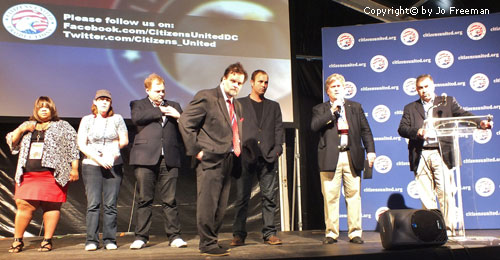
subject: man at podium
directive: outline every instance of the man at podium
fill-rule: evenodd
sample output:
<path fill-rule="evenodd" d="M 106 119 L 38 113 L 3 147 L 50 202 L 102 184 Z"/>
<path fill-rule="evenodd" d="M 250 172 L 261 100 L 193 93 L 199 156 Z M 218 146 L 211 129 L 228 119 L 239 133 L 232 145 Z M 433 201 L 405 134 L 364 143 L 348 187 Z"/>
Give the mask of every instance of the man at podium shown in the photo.
<path fill-rule="evenodd" d="M 416 83 L 416 90 L 420 98 L 408 104 L 404 108 L 404 112 L 397 132 L 403 137 L 409 139 L 408 147 L 410 168 L 414 173 L 419 195 L 424 209 L 437 209 L 436 196 L 445 221 L 448 236 L 455 236 L 454 232 L 456 223 L 456 207 L 454 195 L 455 191 L 454 178 L 452 169 L 455 165 L 451 143 L 445 140 L 439 141 L 432 126 L 424 125 L 424 120 L 430 118 L 436 118 L 470 116 L 474 116 L 473 114 L 463 109 L 453 97 L 447 97 L 445 93 L 441 96 L 436 96 L 433 78 L 428 74 L 417 76 Z M 490 128 L 494 125 L 492 121 L 484 120 L 476 122 L 484 129 Z"/>

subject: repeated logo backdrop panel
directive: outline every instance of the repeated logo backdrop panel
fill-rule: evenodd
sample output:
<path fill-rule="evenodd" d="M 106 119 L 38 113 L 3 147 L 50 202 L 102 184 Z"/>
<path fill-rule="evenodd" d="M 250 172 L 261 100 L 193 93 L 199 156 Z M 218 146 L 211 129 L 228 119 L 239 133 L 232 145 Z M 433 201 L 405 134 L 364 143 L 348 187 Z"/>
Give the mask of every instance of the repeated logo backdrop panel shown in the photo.
<path fill-rule="evenodd" d="M 368 230 L 376 230 L 378 215 L 388 208 L 421 208 L 414 181 L 414 174 L 409 170 L 407 140 L 398 135 L 397 130 L 405 105 L 419 98 L 415 90 L 415 80 L 418 75 L 431 73 L 436 84 L 436 95 L 446 93 L 448 97 L 454 96 L 463 108 L 477 115 L 492 115 L 497 123 L 493 130 L 477 131 L 473 136 L 461 138 L 462 162 L 461 175 L 465 228 L 470 229 L 487 229 L 500 228 L 500 150 L 500 46 L 500 13 L 486 15 L 446 18 L 420 21 L 328 28 L 323 28 L 323 82 L 331 73 L 340 73 L 346 77 L 347 97 L 362 104 L 374 135 L 377 155 L 373 179 L 362 180 L 363 229 Z M 341 229 L 347 230 L 345 205 L 341 202 Z"/>

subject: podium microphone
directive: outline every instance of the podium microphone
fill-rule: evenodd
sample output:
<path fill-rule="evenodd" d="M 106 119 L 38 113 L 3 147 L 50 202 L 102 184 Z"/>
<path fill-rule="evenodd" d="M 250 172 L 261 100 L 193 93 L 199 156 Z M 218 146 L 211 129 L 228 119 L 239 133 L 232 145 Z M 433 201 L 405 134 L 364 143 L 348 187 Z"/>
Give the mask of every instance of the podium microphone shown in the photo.
<path fill-rule="evenodd" d="M 441 96 L 443 99 L 441 103 L 442 105 L 446 106 L 447 102 L 447 94 L 446 93 L 442 93 Z"/>

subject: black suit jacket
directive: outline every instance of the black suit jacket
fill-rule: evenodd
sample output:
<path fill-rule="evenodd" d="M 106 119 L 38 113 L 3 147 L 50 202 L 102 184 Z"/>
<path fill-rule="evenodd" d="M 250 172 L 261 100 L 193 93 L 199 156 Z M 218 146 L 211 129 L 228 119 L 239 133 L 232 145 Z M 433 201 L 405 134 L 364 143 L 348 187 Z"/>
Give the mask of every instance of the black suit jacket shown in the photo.
<path fill-rule="evenodd" d="M 424 140 L 416 136 L 419 128 L 422 128 L 425 118 L 425 113 L 422 103 L 420 99 L 408 104 L 404 107 L 403 115 L 398 128 L 398 133 L 403 137 L 409 139 L 408 147 L 409 151 L 409 157 L 410 169 L 416 173 L 420 159 Z M 447 97 L 447 103 L 443 104 L 443 97 L 437 96 L 434 101 L 434 105 L 442 104 L 443 105 L 438 106 L 433 109 L 433 117 L 436 118 L 448 117 L 467 116 L 473 116 L 473 114 L 467 111 L 463 110 L 454 97 Z M 453 153 L 450 138 L 440 138 L 441 151 L 443 159 L 447 166 L 451 169 L 455 164 L 453 157 Z"/>
<path fill-rule="evenodd" d="M 339 154 L 340 136 L 337 127 L 337 117 L 330 112 L 330 101 L 328 101 L 313 107 L 313 115 L 311 123 L 311 127 L 313 131 L 319 132 L 320 136 L 318 147 L 318 161 L 320 171 L 335 171 L 338 161 Z M 361 104 L 346 99 L 344 106 L 349 129 L 348 138 L 348 146 L 350 151 L 352 167 L 356 174 L 360 176 L 361 172 L 364 168 L 365 152 L 375 152 L 375 148 L 372 133 Z"/>
<path fill-rule="evenodd" d="M 154 107 L 148 97 L 143 99 L 130 102 L 131 112 L 131 117 L 132 121 L 137 128 L 137 134 L 130 152 L 130 165 L 155 165 L 158 161 L 161 155 L 162 147 L 163 149 L 165 162 L 168 167 L 181 167 L 181 154 L 183 154 L 183 147 L 182 138 L 180 134 L 178 124 L 176 119 L 172 117 L 166 117 L 166 123 L 162 127 L 162 113 L 158 107 Z M 179 103 L 172 101 L 164 100 L 166 106 L 173 106 L 179 113 L 183 113 Z"/>
<path fill-rule="evenodd" d="M 244 163 L 253 163 L 257 161 L 258 156 L 262 156 L 269 163 L 275 162 L 282 153 L 282 145 L 284 141 L 284 134 L 281 110 L 278 103 L 264 98 L 263 101 L 263 114 L 260 124 L 258 121 L 257 116 L 253 107 L 252 102 L 249 96 L 237 100 L 241 103 L 243 114 L 243 130 L 245 134 L 242 141 L 243 142 L 242 159 Z"/>
<path fill-rule="evenodd" d="M 202 150 L 204 154 L 201 162 L 203 169 L 211 168 L 217 165 L 233 150 L 231 121 L 221 88 L 218 85 L 215 89 L 202 90 L 198 92 L 186 108 L 179 121 L 180 131 L 184 141 L 187 155 L 195 156 Z M 241 136 L 243 136 L 243 131 L 241 123 L 241 104 L 235 99 L 233 99 L 237 119 L 240 138 L 240 149 L 241 147 Z"/>

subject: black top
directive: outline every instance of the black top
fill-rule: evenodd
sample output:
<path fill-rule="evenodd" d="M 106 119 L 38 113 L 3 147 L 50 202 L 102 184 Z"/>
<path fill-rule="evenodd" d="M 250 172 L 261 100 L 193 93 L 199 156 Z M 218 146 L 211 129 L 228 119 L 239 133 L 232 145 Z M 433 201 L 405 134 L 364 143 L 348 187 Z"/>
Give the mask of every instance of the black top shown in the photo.
<path fill-rule="evenodd" d="M 257 119 L 259 126 L 262 120 L 263 110 L 263 102 L 257 102 L 251 99 L 250 99 L 254 109 Z"/>
<path fill-rule="evenodd" d="M 38 131 L 40 130 L 35 130 L 31 136 L 30 147 L 28 154 L 28 158 L 25 165 L 24 170 L 26 172 L 36 172 L 49 171 L 53 171 L 53 169 L 45 167 L 44 168 L 41 164 L 41 159 L 31 159 L 29 155 L 30 155 L 33 142 L 34 143 L 44 143 L 45 131 L 46 130 Z"/>

